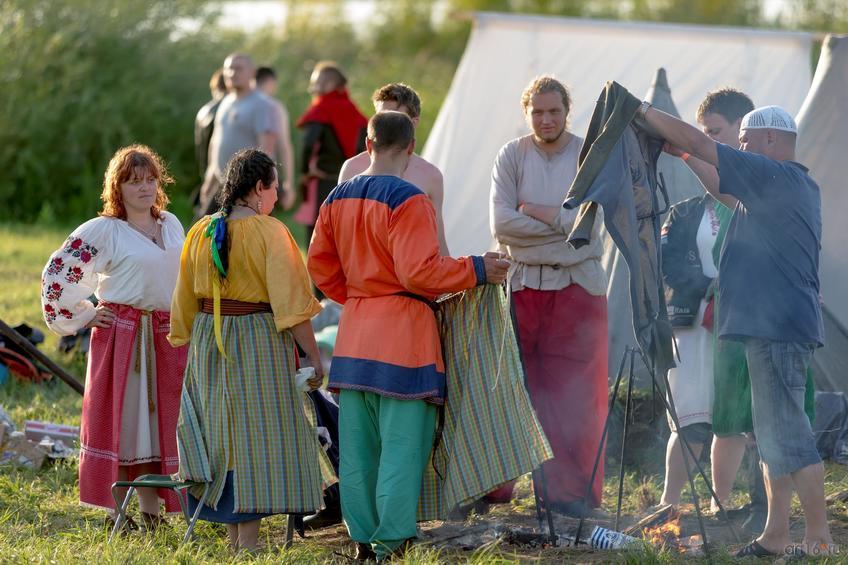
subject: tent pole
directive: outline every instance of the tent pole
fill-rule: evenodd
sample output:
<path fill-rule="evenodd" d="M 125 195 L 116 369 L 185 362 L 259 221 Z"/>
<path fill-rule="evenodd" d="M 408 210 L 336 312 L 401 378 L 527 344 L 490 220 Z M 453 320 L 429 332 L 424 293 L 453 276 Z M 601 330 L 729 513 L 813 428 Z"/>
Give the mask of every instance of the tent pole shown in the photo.
<path fill-rule="evenodd" d="M 624 470 L 624 464 L 626 444 L 626 439 L 628 434 L 631 405 L 632 392 L 634 376 L 634 369 L 635 355 L 632 349 L 629 356 L 629 368 L 627 393 L 624 411 L 623 428 L 623 432 L 621 445 L 619 469 L 619 482 L 617 504 L 616 516 L 614 524 L 614 530 L 618 532 L 621 513 L 623 494 Z"/>
<path fill-rule="evenodd" d="M 609 427 L 612 411 L 617 397 L 620 384 L 622 380 L 626 359 L 631 353 L 631 346 L 627 346 L 623 355 L 621 361 L 613 387 L 613 391 L 609 401 L 608 409 L 603 430 L 597 450 L 593 468 L 583 500 L 585 509 L 586 502 L 590 497 L 593 484 L 598 470 L 600 459 L 603 454 L 605 442 L 608 434 Z M 580 542 L 580 535 L 582 531 L 585 519 L 585 511 L 581 513 L 575 536 L 574 545 L 577 546 Z"/>
<path fill-rule="evenodd" d="M 55 376 L 67 384 L 80 395 L 84 395 L 84 386 L 75 378 L 68 373 L 43 353 L 34 345 L 11 327 L 7 325 L 4 321 L 0 320 L 0 334 L 1 334 L 23 349 L 34 358 L 41 363 Z"/>

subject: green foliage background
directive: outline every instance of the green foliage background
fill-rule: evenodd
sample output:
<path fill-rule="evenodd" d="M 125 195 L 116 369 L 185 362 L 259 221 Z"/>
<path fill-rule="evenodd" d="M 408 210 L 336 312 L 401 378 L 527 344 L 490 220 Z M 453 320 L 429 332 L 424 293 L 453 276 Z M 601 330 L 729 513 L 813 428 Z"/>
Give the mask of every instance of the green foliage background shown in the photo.
<path fill-rule="evenodd" d="M 267 28 L 249 33 L 221 27 L 216 11 L 221 3 L 199 0 L 5 0 L 0 2 L 0 219 L 68 226 L 93 216 L 99 208 L 100 183 L 108 159 L 118 147 L 135 142 L 149 144 L 167 160 L 178 183 L 172 190 L 173 210 L 185 220 L 189 217 L 187 196 L 200 181 L 193 158 L 192 122 L 196 111 L 208 98 L 208 77 L 230 51 L 239 50 L 252 54 L 258 64 L 272 64 L 280 75 L 280 95 L 294 120 L 310 101 L 305 90 L 312 64 L 321 59 L 336 59 L 349 73 L 352 95 L 366 113 L 370 108 L 369 97 L 374 88 L 389 81 L 408 81 L 421 93 L 424 106 L 418 145 L 424 143 L 446 93 L 470 31 L 470 20 L 456 15 L 476 9 L 574 16 L 759 26 L 778 26 L 840 31 L 848 29 L 848 5 L 842 0 L 794 0 L 774 21 L 764 21 L 761 0 L 373 0 L 377 8 L 366 29 L 355 29 L 344 17 L 344 0 L 284 0 L 289 14 L 282 28 Z"/>

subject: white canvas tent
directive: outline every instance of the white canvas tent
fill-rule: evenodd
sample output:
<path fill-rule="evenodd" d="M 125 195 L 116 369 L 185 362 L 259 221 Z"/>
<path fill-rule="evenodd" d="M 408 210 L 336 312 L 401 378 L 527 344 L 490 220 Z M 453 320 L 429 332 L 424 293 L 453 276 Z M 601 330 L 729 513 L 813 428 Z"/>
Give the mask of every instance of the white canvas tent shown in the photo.
<path fill-rule="evenodd" d="M 848 36 L 829 36 L 824 42 L 821 55 L 810 91 L 797 117 L 799 127 L 797 160 L 807 167 L 821 188 L 823 233 L 820 266 L 821 291 L 825 313 L 825 347 L 814 355 L 814 372 L 818 389 L 848 391 L 848 253 L 846 247 L 845 225 L 848 220 Z"/>
<path fill-rule="evenodd" d="M 685 119 L 694 120 L 694 112 L 708 90 L 731 84 L 743 90 L 758 104 L 778 103 L 794 114 L 800 107 L 810 83 L 811 34 L 678 25 L 612 22 L 549 17 L 477 13 L 474 17 L 474 29 L 422 155 L 441 169 L 445 176 L 444 220 L 448 244 L 453 255 L 477 253 L 492 247 L 487 208 L 491 168 L 498 149 L 509 140 L 527 132 L 520 105 L 520 92 L 534 76 L 551 72 L 570 86 L 574 101 L 570 128 L 580 136 L 585 132 L 594 104 L 606 81 L 614 79 L 639 96 L 647 91 L 656 68 L 664 67 L 671 78 L 678 110 Z"/>

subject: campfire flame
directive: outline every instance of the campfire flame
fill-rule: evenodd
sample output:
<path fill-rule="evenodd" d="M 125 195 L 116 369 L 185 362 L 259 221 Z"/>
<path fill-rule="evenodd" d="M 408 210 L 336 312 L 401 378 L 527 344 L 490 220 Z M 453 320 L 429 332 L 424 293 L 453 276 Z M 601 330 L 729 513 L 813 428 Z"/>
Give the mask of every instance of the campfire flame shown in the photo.
<path fill-rule="evenodd" d="M 703 551 L 703 538 L 698 534 L 687 537 L 681 537 L 682 532 L 681 515 L 678 509 L 672 508 L 663 510 L 643 520 L 641 527 L 642 538 L 658 548 L 696 555 L 701 555 Z"/>
<path fill-rule="evenodd" d="M 674 519 L 658 526 L 651 528 L 646 528 L 643 532 L 643 539 L 647 540 L 653 545 L 660 547 L 679 548 L 679 539 L 681 532 L 680 518 L 679 516 Z"/>

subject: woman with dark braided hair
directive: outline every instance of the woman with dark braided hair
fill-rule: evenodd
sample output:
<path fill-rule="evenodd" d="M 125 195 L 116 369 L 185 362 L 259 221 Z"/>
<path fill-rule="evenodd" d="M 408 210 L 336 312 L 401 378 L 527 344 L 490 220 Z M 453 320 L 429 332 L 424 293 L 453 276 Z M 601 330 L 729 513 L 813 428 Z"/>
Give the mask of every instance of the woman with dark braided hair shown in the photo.
<path fill-rule="evenodd" d="M 269 214 L 277 198 L 278 181 L 274 162 L 260 150 L 248 149 L 236 153 L 228 163 L 224 187 L 220 195 L 221 211 L 198 221 L 187 234 L 173 300 L 170 342 L 176 345 L 190 343 L 177 431 L 179 473 L 182 479 L 211 483 L 201 518 L 227 524 L 232 549 L 255 550 L 261 518 L 276 513 L 312 513 L 322 505 L 322 479 L 319 467 L 319 442 L 304 410 L 302 396 L 295 384 L 295 341 L 304 350 L 316 373 L 308 385 L 316 389 L 323 380 L 322 367 L 310 320 L 321 308 L 310 292 L 310 282 L 299 250 L 287 228 Z M 199 504 L 190 497 L 190 507 Z"/>

